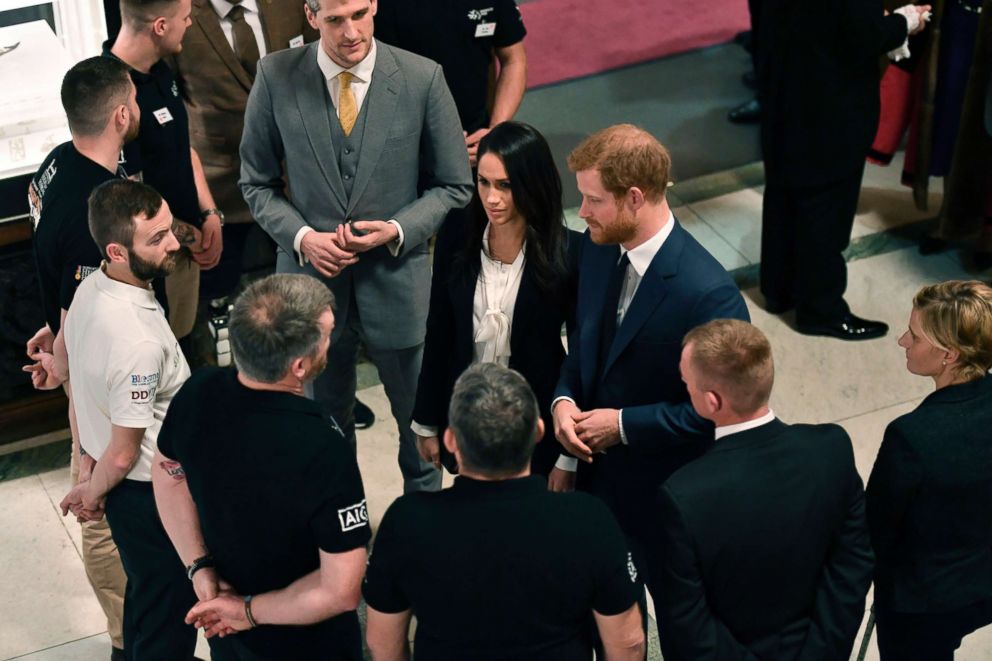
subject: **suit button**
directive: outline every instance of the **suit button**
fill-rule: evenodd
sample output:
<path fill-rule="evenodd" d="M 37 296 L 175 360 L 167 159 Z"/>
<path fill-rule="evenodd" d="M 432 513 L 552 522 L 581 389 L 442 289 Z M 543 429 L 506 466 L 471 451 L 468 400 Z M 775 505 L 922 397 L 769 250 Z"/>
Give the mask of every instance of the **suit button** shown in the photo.
<path fill-rule="evenodd" d="M 345 148 L 344 152 L 346 155 L 350 155 L 352 152 L 353 151 L 349 148 Z"/>
<path fill-rule="evenodd" d="M 344 177 L 346 180 L 350 180 L 351 179 L 351 175 L 349 174 L 345 174 Z"/>

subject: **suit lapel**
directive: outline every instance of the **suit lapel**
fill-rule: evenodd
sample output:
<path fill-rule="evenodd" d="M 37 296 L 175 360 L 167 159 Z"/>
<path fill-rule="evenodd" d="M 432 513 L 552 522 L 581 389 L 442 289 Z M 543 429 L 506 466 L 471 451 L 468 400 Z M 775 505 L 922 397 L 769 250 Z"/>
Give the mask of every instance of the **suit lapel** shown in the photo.
<path fill-rule="evenodd" d="M 195 9 L 194 14 L 195 21 L 221 60 L 231 71 L 246 91 L 250 91 L 253 81 L 247 72 L 237 59 L 233 50 L 226 38 L 220 25 L 220 20 L 212 5 L 206 0 L 194 0 Z"/>
<path fill-rule="evenodd" d="M 536 280 L 531 262 L 525 261 L 520 285 L 514 305 L 510 339 L 511 347 L 511 355 L 517 352 L 515 345 L 525 339 L 529 333 L 533 316 L 536 310 L 542 305 Z"/>
<path fill-rule="evenodd" d="M 603 369 L 603 376 L 607 373 L 622 352 L 638 334 L 657 307 L 661 304 L 667 294 L 669 286 L 665 280 L 677 273 L 680 259 L 685 240 L 684 230 L 676 223 L 671 233 L 648 267 L 641 280 L 631 304 L 618 329 Z"/>
<path fill-rule="evenodd" d="M 294 86 L 297 104 L 301 115 L 302 124 L 316 156 L 315 160 L 342 208 L 347 207 L 347 198 L 337 163 L 335 158 L 330 123 L 330 110 L 325 77 L 316 62 L 316 50 L 321 42 L 317 41 L 307 46 L 307 51 L 303 56 L 301 65 L 294 74 Z"/>
<path fill-rule="evenodd" d="M 601 247 L 593 245 L 587 234 L 584 239 L 587 243 L 583 252 L 583 262 L 580 266 L 579 300 L 582 318 L 578 331 L 578 339 L 582 361 L 580 368 L 583 397 L 590 398 L 593 392 L 598 371 L 597 366 L 599 359 L 602 310 L 606 298 L 610 275 L 620 255 L 619 246 Z"/>
<path fill-rule="evenodd" d="M 376 62 L 371 83 L 364 102 L 366 128 L 362 138 L 361 151 L 350 201 L 346 215 L 350 216 L 368 184 L 379 160 L 393 121 L 399 94 L 399 70 L 389 46 L 377 41 L 376 45 L 377 51 Z"/>

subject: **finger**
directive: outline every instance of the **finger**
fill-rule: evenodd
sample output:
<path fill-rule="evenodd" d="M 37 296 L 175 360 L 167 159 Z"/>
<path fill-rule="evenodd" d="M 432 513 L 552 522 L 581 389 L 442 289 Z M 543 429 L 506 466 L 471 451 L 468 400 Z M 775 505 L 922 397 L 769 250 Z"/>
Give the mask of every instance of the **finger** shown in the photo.
<path fill-rule="evenodd" d="M 581 454 L 579 458 L 590 463 L 592 452 L 586 444 L 575 435 L 574 431 L 567 429 L 565 431 L 567 440 L 571 445 L 573 450 Z"/>
<path fill-rule="evenodd" d="M 577 411 L 577 412 L 571 415 L 572 419 L 576 422 L 584 421 L 591 417 L 596 411 L 589 411 L 585 412 L 581 411 Z"/>
<path fill-rule="evenodd" d="M 22 367 L 22 371 L 27 372 L 41 372 L 45 370 L 40 362 L 37 362 L 30 365 L 26 365 Z"/>

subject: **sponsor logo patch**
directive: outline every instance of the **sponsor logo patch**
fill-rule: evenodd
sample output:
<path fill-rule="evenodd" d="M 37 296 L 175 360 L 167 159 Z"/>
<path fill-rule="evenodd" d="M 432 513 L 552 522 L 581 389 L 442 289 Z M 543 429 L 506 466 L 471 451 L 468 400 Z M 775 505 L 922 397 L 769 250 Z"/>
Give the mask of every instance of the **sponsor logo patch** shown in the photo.
<path fill-rule="evenodd" d="M 480 21 L 489 14 L 493 12 L 493 7 L 490 7 L 482 9 L 473 9 L 469 11 L 467 15 L 470 20 L 476 21 Z"/>
<path fill-rule="evenodd" d="M 149 375 L 131 374 L 131 385 L 136 386 L 152 386 L 157 385 L 159 378 L 159 373 L 147 374 Z"/>
<path fill-rule="evenodd" d="M 628 551 L 627 566 L 628 572 L 630 576 L 632 583 L 636 583 L 638 574 L 637 569 L 634 563 L 632 558 L 632 554 Z"/>
<path fill-rule="evenodd" d="M 80 282 L 91 274 L 99 269 L 99 267 L 86 266 L 82 265 L 78 265 L 74 276 L 76 281 Z"/>
<path fill-rule="evenodd" d="M 360 503 L 344 508 L 338 510 L 338 514 L 342 532 L 347 532 L 368 525 L 369 518 L 367 509 L 366 500 L 363 499 Z"/>

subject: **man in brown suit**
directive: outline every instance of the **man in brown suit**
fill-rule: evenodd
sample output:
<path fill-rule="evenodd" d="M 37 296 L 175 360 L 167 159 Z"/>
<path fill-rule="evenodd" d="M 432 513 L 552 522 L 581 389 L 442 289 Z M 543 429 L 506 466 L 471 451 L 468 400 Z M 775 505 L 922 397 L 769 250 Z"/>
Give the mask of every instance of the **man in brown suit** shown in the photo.
<path fill-rule="evenodd" d="M 188 110 L 191 142 L 202 163 L 204 172 L 217 205 L 225 217 L 224 237 L 225 249 L 218 267 L 201 275 L 201 299 L 220 298 L 231 294 L 240 279 L 245 246 L 250 234 L 256 233 L 268 243 L 265 233 L 257 230 L 237 183 L 240 173 L 239 150 L 248 95 L 253 83 L 257 61 L 268 53 L 291 47 L 299 47 L 317 38 L 317 33 L 307 24 L 303 0 L 192 0 L 192 24 L 184 36 L 182 51 L 171 62 Z"/>

